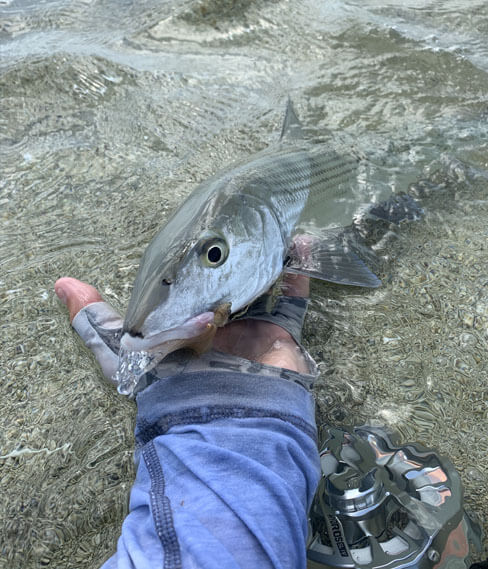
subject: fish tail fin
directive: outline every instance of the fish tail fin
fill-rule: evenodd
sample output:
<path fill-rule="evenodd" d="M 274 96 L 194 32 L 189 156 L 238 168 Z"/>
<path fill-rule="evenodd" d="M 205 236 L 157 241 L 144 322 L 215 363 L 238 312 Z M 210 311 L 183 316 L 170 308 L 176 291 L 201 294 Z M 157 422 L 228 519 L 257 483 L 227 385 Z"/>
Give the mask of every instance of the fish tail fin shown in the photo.
<path fill-rule="evenodd" d="M 423 210 L 413 197 L 407 194 L 396 194 L 385 200 L 376 204 L 370 205 L 361 212 L 355 222 L 356 224 L 365 218 L 375 221 L 379 220 L 400 225 L 402 222 L 419 220 L 423 215 Z"/>

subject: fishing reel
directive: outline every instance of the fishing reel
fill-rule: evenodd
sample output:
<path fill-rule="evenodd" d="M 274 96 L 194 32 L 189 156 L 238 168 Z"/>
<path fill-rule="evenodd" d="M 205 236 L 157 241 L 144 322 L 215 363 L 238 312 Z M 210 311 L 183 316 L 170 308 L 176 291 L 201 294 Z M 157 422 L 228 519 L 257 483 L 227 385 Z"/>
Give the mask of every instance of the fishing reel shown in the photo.
<path fill-rule="evenodd" d="M 463 508 L 463 491 L 460 477 L 449 460 L 418 444 L 396 446 L 384 429 L 365 426 L 346 430 L 329 427 L 326 432 L 327 439 L 320 454 L 322 477 L 310 512 L 307 557 L 307 569 L 444 569 L 466 569 L 470 567 L 470 545 L 481 550 L 481 528 L 467 516 Z"/>

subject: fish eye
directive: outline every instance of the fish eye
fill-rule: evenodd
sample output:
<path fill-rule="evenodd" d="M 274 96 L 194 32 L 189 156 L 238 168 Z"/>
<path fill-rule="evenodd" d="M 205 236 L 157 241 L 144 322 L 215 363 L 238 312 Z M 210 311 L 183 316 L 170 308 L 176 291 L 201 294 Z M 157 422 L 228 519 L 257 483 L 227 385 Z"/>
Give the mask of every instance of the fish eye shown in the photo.
<path fill-rule="evenodd" d="M 208 249 L 207 254 L 207 259 L 210 263 L 214 264 L 219 262 L 221 260 L 222 256 L 222 251 L 220 247 L 216 245 L 215 245 Z"/>
<path fill-rule="evenodd" d="M 210 267 L 217 267 L 223 264 L 227 258 L 229 250 L 227 243 L 222 238 L 212 238 L 203 243 L 200 256 L 204 265 Z"/>
<path fill-rule="evenodd" d="M 168 278 L 163 278 L 161 282 L 162 285 L 164 286 L 168 286 L 172 284 L 172 279 Z"/>

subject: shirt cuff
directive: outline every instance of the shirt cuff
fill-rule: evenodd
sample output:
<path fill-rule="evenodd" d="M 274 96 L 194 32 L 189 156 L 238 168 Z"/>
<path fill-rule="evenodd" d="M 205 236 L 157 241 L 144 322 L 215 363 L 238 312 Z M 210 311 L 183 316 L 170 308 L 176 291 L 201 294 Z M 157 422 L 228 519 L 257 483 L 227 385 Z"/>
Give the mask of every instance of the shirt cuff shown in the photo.
<path fill-rule="evenodd" d="M 138 412 L 136 426 L 136 438 L 138 445 L 142 446 L 156 437 L 165 433 L 173 426 L 197 423 L 206 423 L 220 419 L 270 417 L 277 418 L 292 424 L 316 441 L 315 409 L 313 395 L 299 384 L 282 378 L 259 375 L 227 372 L 201 371 L 161 379 L 149 386 L 137 395 Z"/>

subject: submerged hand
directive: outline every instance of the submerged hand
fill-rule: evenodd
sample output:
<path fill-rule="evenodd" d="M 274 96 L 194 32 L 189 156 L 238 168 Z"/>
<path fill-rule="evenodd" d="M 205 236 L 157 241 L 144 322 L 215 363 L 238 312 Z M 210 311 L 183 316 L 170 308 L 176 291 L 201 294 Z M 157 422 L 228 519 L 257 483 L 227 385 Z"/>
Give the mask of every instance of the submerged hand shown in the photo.
<path fill-rule="evenodd" d="M 285 368 L 302 373 L 307 373 L 307 365 L 302 354 L 295 341 L 289 333 L 278 325 L 268 322 L 250 319 L 231 322 L 217 331 L 213 346 L 217 350 L 250 360 L 272 366 Z M 71 277 L 64 277 L 55 282 L 55 292 L 62 302 L 67 306 L 71 323 L 81 309 L 90 304 L 102 301 L 102 297 L 95 287 Z M 309 278 L 298 275 L 287 274 L 283 282 L 284 293 L 289 296 L 309 297 Z"/>
<path fill-rule="evenodd" d="M 308 366 L 301 351 L 289 332 L 278 325 L 269 322 L 252 319 L 232 321 L 222 328 L 218 329 L 214 340 L 213 347 L 220 351 L 271 366 L 280 367 L 303 373 L 308 373 Z M 301 275 L 286 274 L 282 284 L 284 293 L 288 296 L 303 297 L 309 297 L 309 278 Z"/>

